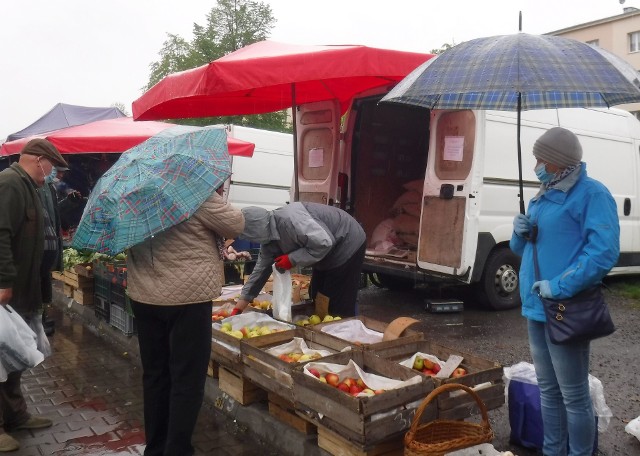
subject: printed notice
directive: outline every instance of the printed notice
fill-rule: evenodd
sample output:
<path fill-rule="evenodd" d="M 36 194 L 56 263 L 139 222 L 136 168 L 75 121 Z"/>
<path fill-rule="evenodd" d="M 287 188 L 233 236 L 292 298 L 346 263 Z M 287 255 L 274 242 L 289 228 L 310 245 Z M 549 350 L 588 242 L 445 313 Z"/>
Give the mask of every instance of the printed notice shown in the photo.
<path fill-rule="evenodd" d="M 453 161 L 463 161 L 464 136 L 446 136 L 445 141 L 443 157 L 444 160 Z"/>
<path fill-rule="evenodd" d="M 308 164 L 309 168 L 316 168 L 323 167 L 324 163 L 324 152 L 323 148 L 314 148 L 309 150 L 308 160 L 309 158 Z"/>

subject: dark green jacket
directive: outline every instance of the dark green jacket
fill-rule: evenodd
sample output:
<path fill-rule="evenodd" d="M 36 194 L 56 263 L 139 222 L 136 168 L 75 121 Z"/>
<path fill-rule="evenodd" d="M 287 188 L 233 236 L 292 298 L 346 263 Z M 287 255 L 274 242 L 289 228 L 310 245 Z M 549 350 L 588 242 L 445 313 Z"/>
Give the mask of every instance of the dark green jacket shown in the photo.
<path fill-rule="evenodd" d="M 35 183 L 19 164 L 15 163 L 0 173 L 0 288 L 13 288 L 13 295 L 10 305 L 23 315 L 38 311 L 42 305 L 42 294 L 40 268 L 44 246 L 43 210 Z"/>

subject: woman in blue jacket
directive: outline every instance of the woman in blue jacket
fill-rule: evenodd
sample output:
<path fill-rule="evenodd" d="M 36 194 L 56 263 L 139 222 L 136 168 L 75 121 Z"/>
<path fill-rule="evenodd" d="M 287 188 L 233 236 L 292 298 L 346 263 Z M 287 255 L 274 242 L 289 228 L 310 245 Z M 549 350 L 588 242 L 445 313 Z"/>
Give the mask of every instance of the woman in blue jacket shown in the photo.
<path fill-rule="evenodd" d="M 527 215 L 518 214 L 514 220 L 514 233 L 510 242 L 511 249 L 522 258 L 519 277 L 523 316 L 528 319 L 528 328 L 530 349 L 541 394 L 542 416 L 544 431 L 543 455 L 564 455 L 569 444 L 569 456 L 591 455 L 596 430 L 588 379 L 590 346 L 589 341 L 562 345 L 551 344 L 546 332 L 543 306 L 539 297 L 557 299 L 568 298 L 600 282 L 616 263 L 619 255 L 619 223 L 615 201 L 605 186 L 587 175 L 586 164 L 581 162 L 582 148 L 576 134 L 558 126 L 545 132 L 534 144 L 533 153 L 537 160 L 535 171 L 541 185 L 539 192 L 529 203 Z M 533 245 L 532 240 L 536 244 L 540 274 L 540 279 L 536 280 L 533 259 Z"/>

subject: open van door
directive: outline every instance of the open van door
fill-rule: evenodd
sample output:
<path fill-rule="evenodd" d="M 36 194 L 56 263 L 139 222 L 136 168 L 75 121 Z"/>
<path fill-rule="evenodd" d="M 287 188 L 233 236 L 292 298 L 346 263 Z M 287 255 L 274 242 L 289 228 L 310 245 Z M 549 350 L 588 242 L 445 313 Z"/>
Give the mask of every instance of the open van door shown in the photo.
<path fill-rule="evenodd" d="M 476 130 L 476 116 L 483 114 L 465 110 L 460 111 L 432 111 L 430 145 L 422 204 L 419 241 L 417 252 L 417 263 L 420 268 L 439 274 L 455 277 L 465 282 L 470 282 L 477 247 L 479 206 L 478 196 L 482 178 L 482 147 L 475 146 L 482 143 Z"/>
<path fill-rule="evenodd" d="M 340 107 L 337 99 L 299 105 L 295 113 L 297 120 L 297 168 L 294 172 L 298 179 L 298 185 L 299 201 L 313 202 L 332 205 L 337 204 L 336 198 L 340 173 L 338 169 L 339 163 L 340 117 Z"/>

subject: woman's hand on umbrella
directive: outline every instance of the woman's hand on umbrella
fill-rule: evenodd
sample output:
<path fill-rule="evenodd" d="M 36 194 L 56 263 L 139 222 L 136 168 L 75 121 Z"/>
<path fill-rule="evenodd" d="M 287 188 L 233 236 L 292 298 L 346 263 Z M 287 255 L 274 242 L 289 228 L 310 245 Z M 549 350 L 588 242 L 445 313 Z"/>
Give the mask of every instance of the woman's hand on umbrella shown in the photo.
<path fill-rule="evenodd" d="M 514 219 L 513 222 L 514 231 L 518 236 L 522 237 L 526 237 L 529 232 L 530 232 L 531 228 L 531 222 L 528 216 L 523 214 L 517 214 Z"/>

